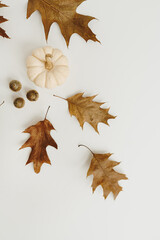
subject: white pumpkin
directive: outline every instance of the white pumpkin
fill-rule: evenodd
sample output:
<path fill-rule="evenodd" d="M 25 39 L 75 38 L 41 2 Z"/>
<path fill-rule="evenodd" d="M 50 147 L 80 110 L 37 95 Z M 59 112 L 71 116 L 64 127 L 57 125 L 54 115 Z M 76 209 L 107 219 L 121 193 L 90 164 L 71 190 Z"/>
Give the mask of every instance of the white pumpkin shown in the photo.
<path fill-rule="evenodd" d="M 37 86 L 48 88 L 51 89 L 55 87 L 64 83 L 69 74 L 68 60 L 67 59 L 62 53 L 59 49 L 55 49 L 47 46 L 43 48 L 39 48 L 33 51 L 32 56 L 27 57 L 27 71 L 29 79 L 34 82 Z"/>

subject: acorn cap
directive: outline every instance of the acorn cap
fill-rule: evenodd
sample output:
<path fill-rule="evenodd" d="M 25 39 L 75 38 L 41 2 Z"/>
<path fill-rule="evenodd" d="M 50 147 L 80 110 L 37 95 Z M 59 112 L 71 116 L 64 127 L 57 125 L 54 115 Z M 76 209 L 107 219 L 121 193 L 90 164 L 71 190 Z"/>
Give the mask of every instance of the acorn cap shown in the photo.
<path fill-rule="evenodd" d="M 9 84 L 9 86 L 12 91 L 17 92 L 21 90 L 22 86 L 22 85 L 19 81 L 15 80 L 12 80 Z"/>
<path fill-rule="evenodd" d="M 31 101 L 37 101 L 39 97 L 39 93 L 35 90 L 31 90 L 27 92 L 27 96 L 26 94 L 28 100 Z"/>
<path fill-rule="evenodd" d="M 16 98 L 14 101 L 14 106 L 17 108 L 23 108 L 25 104 L 25 100 L 22 98 Z"/>

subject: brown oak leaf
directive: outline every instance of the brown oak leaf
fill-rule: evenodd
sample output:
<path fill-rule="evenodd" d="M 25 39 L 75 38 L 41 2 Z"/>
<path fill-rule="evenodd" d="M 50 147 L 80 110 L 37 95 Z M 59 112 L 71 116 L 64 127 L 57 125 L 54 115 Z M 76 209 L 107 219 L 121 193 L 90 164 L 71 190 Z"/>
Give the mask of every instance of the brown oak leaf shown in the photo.
<path fill-rule="evenodd" d="M 87 97 L 83 97 L 83 94 L 85 93 L 79 93 L 75 95 L 66 99 L 62 98 L 68 102 L 68 106 L 69 110 L 71 116 L 75 116 L 79 122 L 80 126 L 83 128 L 85 122 L 87 122 L 94 128 L 97 133 L 98 131 L 98 123 L 103 123 L 109 125 L 108 122 L 109 119 L 115 119 L 115 116 L 110 115 L 109 112 L 109 108 L 105 109 L 101 108 L 101 105 L 105 104 L 102 101 L 101 103 L 93 101 L 93 100 L 96 96 L 97 95 Z M 56 97 L 59 97 L 55 95 L 53 95 Z"/>
<path fill-rule="evenodd" d="M 29 18 L 32 14 L 34 12 L 37 10 L 40 12 L 42 20 L 44 27 L 46 40 L 47 40 L 51 25 L 55 22 L 59 25 L 62 34 L 65 39 L 67 46 L 69 45 L 70 37 L 75 33 L 79 34 L 79 35 L 87 41 L 90 40 L 99 42 L 95 35 L 88 26 L 89 22 L 96 18 L 89 16 L 81 15 L 76 12 L 77 7 L 83 2 L 86 0 L 28 0 L 27 14 L 27 18 Z"/>
<path fill-rule="evenodd" d="M 9 37 L 6 33 L 4 29 L 0 27 L 0 36 L 7 38 L 9 38 Z M 8 21 L 7 19 L 2 16 L 0 16 L 0 24 L 5 22 Z M 7 5 L 3 4 L 0 2 L 0 8 L 5 7 L 9 7 Z"/>
<path fill-rule="evenodd" d="M 42 165 L 44 163 L 51 164 L 47 154 L 46 147 L 50 145 L 51 146 L 55 147 L 57 149 L 58 147 L 56 143 L 51 136 L 50 133 L 51 130 L 54 130 L 54 128 L 50 121 L 45 118 L 45 120 L 43 121 L 38 122 L 37 124 L 30 127 L 25 130 L 24 133 L 28 133 L 30 134 L 30 138 L 25 142 L 20 149 L 31 147 L 32 149 L 28 160 L 26 164 L 26 165 L 32 162 L 33 162 L 34 167 L 34 171 L 37 173 L 39 173 Z"/>
<path fill-rule="evenodd" d="M 93 181 L 92 186 L 93 192 L 95 191 L 98 186 L 102 186 L 103 190 L 103 194 L 105 199 L 107 198 L 110 192 L 112 192 L 114 196 L 115 200 L 120 191 L 122 191 L 122 187 L 118 184 L 118 181 L 128 179 L 125 174 L 123 174 L 116 172 L 113 168 L 121 163 L 115 161 L 109 160 L 109 159 L 112 154 L 108 153 L 104 154 L 96 154 L 92 152 L 89 148 L 84 145 L 80 145 L 78 146 L 83 146 L 90 150 L 93 156 L 91 162 L 89 169 L 87 173 L 87 176 L 93 175 Z"/>

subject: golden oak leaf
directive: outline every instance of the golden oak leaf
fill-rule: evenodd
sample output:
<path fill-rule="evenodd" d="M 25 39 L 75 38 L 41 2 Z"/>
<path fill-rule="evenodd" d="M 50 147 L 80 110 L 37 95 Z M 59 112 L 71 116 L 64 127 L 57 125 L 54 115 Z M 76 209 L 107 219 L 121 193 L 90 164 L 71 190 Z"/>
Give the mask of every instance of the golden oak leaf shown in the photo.
<path fill-rule="evenodd" d="M 51 146 L 55 147 L 57 149 L 58 147 L 56 143 L 51 136 L 50 133 L 51 130 L 54 130 L 54 128 L 50 122 L 50 121 L 46 119 L 43 121 L 41 121 L 37 123 L 37 124 L 30 127 L 25 130 L 24 133 L 29 133 L 30 135 L 30 137 L 26 142 L 20 149 L 31 147 L 32 149 L 28 160 L 26 164 L 26 165 L 32 162 L 33 162 L 34 167 L 34 171 L 37 173 L 39 173 L 42 165 L 44 163 L 51 164 L 46 151 L 46 147 L 50 145 Z"/>
<path fill-rule="evenodd" d="M 9 37 L 6 33 L 4 29 L 0 27 L 0 36 L 7 38 L 9 38 Z M 5 22 L 8 21 L 7 19 L 2 16 L 0 16 L 0 24 Z M 5 7 L 9 7 L 7 5 L 3 4 L 0 2 L 0 8 Z"/>
<path fill-rule="evenodd" d="M 92 160 L 91 159 L 91 164 L 87 174 L 87 176 L 93 175 L 93 181 L 92 185 L 93 193 L 100 184 L 102 186 L 104 194 L 104 198 L 106 199 L 110 192 L 112 192 L 114 196 L 115 199 L 121 190 L 122 192 L 122 188 L 118 183 L 118 181 L 123 179 L 127 179 L 127 177 L 123 174 L 116 172 L 113 168 L 119 164 L 118 162 L 109 160 L 109 157 L 112 155 L 107 153 L 108 154 L 94 154 Z"/>
<path fill-rule="evenodd" d="M 93 101 L 93 99 L 97 96 L 83 97 L 83 94 L 85 93 L 79 93 L 75 95 L 66 99 L 63 98 L 61 98 L 69 102 L 68 103 L 69 111 L 71 116 L 75 116 L 79 122 L 80 126 L 83 128 L 85 122 L 87 122 L 94 128 L 97 133 L 98 131 L 98 123 L 103 123 L 109 125 L 108 122 L 109 119 L 115 119 L 115 117 L 109 114 L 109 108 L 105 109 L 101 108 L 101 104 L 102 105 L 105 103 L 103 102 L 101 103 Z M 59 97 L 55 95 L 53 95 L 56 97 Z"/>
<path fill-rule="evenodd" d="M 75 33 L 79 34 L 79 35 L 87 41 L 90 40 L 99 42 L 95 35 L 88 26 L 89 22 L 96 18 L 89 16 L 87 16 L 76 13 L 76 11 L 77 7 L 86 0 L 28 0 L 27 14 L 27 18 L 29 18 L 32 14 L 34 12 L 37 10 L 40 12 L 42 20 L 44 27 L 46 39 L 47 40 L 51 25 L 55 22 L 59 25 L 62 34 L 65 39 L 67 46 L 69 45 L 70 37 Z"/>
<path fill-rule="evenodd" d="M 111 191 L 112 192 L 114 196 L 115 199 L 121 190 L 122 192 L 122 188 L 118 183 L 119 180 L 124 180 L 128 179 L 125 174 L 123 174 L 116 172 L 113 168 L 121 163 L 115 161 L 109 160 L 109 159 L 112 154 L 108 153 L 104 154 L 96 154 L 92 152 L 89 148 L 84 145 L 78 145 L 85 147 L 90 150 L 93 156 L 91 162 L 87 175 L 88 176 L 93 175 L 93 181 L 92 186 L 93 192 L 95 191 L 98 186 L 102 186 L 105 200 Z"/>

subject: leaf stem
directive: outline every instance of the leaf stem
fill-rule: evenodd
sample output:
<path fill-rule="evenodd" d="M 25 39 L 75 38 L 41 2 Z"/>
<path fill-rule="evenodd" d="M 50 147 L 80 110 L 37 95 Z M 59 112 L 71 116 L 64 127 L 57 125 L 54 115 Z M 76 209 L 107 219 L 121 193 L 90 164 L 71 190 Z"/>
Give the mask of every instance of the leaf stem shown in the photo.
<path fill-rule="evenodd" d="M 62 97 L 55 95 L 52 96 L 62 99 L 66 101 L 66 99 Z"/>
<path fill-rule="evenodd" d="M 81 144 L 79 144 L 78 147 L 84 147 L 88 149 L 92 154 L 93 156 L 94 154 L 90 148 L 85 145 Z"/>
<path fill-rule="evenodd" d="M 0 105 L 1 107 L 4 103 L 4 100 Z"/>
<path fill-rule="evenodd" d="M 44 121 L 47 117 L 47 115 L 50 108 L 50 106 L 49 106 L 45 115 Z"/>

